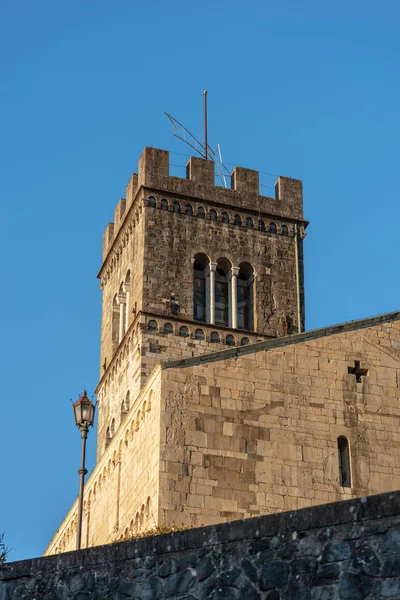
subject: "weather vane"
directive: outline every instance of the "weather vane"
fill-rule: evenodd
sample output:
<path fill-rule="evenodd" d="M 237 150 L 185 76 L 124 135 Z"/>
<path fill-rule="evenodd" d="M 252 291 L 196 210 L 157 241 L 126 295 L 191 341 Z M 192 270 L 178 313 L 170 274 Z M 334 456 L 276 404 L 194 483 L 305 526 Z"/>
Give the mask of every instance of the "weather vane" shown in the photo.
<path fill-rule="evenodd" d="M 207 90 L 204 90 L 203 95 L 203 113 L 204 135 L 204 143 L 202 144 L 191 132 L 169 113 L 165 112 L 166 115 L 173 125 L 173 135 L 188 145 L 194 150 L 203 158 L 207 160 L 212 160 L 216 166 L 216 174 L 223 187 L 228 188 L 227 179 L 230 175 L 229 169 L 224 164 L 222 160 L 222 155 L 220 147 L 217 143 L 215 152 L 209 145 L 208 140 L 207 109 Z"/>

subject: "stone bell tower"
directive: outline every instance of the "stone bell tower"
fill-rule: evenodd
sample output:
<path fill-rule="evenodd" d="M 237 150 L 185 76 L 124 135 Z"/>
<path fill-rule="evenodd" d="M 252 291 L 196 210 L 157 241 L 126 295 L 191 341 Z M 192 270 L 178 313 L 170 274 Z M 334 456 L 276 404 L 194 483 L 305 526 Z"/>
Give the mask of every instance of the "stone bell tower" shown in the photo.
<path fill-rule="evenodd" d="M 214 180 L 214 163 L 200 158 L 189 158 L 186 179 L 169 176 L 169 155 L 167 151 L 146 147 L 142 153 L 137 174 L 133 174 L 126 188 L 126 198 L 120 200 L 114 212 L 114 222 L 107 226 L 103 239 L 103 262 L 98 276 L 101 280 L 102 299 L 101 352 L 101 375 L 97 390 L 99 405 L 99 419 L 97 457 L 101 456 L 157 363 L 164 360 L 190 356 L 297 332 L 299 328 L 304 329 L 303 240 L 305 227 L 301 181 L 282 177 L 277 179 L 274 198 L 259 196 L 259 172 L 238 167 L 232 171 L 230 189 L 216 186 Z"/>

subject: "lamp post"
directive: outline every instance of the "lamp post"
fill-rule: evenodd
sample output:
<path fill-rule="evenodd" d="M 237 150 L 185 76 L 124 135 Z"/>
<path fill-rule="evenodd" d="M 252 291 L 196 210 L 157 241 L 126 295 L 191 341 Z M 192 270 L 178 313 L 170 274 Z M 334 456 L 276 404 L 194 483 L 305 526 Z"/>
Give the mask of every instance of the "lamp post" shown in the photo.
<path fill-rule="evenodd" d="M 84 478 L 87 473 L 85 466 L 86 442 L 89 426 L 93 426 L 95 411 L 95 406 L 87 396 L 86 389 L 83 394 L 73 406 L 75 421 L 77 426 L 81 432 L 82 443 L 81 466 L 78 471 L 80 478 L 79 492 L 78 509 L 77 542 L 77 551 L 81 548 L 82 519 L 83 513 Z"/>

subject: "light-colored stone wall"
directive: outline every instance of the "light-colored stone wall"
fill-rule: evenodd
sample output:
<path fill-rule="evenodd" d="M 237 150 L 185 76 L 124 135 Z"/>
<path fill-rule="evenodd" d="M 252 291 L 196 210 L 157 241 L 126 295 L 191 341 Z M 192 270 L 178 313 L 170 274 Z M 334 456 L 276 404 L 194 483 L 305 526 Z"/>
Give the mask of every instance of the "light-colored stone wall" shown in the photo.
<path fill-rule="evenodd" d="M 149 385 L 140 393 L 107 449 L 97 463 L 85 486 L 82 547 L 104 544 L 113 542 L 142 531 L 154 529 L 158 524 L 158 508 L 161 412 L 160 407 L 160 369 L 157 369 L 149 380 Z M 76 549 L 77 502 L 75 502 L 48 547 L 45 554 L 52 554 Z"/>
<path fill-rule="evenodd" d="M 126 399 L 128 395 L 131 403 L 136 398 L 153 370 L 158 363 L 173 358 L 186 358 L 226 348 L 225 338 L 222 334 L 220 343 L 210 343 L 210 333 L 216 329 L 212 326 L 189 323 L 176 318 L 166 317 L 156 317 L 140 313 L 132 324 L 116 351 L 107 371 L 102 378 L 97 388 L 98 410 L 97 455 L 98 460 L 107 448 L 106 431 L 115 420 L 115 433 L 125 417 L 121 407 L 126 405 Z M 258 336 L 249 334 L 245 336 L 252 343 L 260 339 L 267 339 L 266 336 Z M 155 320 L 158 326 L 158 331 L 150 331 L 147 325 L 150 320 Z M 188 326 L 189 337 L 182 337 L 179 333 L 181 326 Z M 173 327 L 173 333 L 169 334 L 163 333 L 165 323 L 170 323 Z M 200 328 L 204 333 L 204 340 L 195 339 L 195 331 Z M 236 344 L 240 344 L 244 334 L 235 337 Z"/>
<path fill-rule="evenodd" d="M 400 332 L 399 320 L 366 329 L 359 329 L 300 342 L 274 349 L 256 351 L 230 358 L 216 360 L 166 369 L 162 384 L 162 408 L 164 412 L 162 438 L 160 501 L 160 522 L 170 525 L 195 526 L 325 503 L 347 498 L 394 490 L 400 487 Z M 350 441 L 352 488 L 339 486 L 337 438 L 343 434 Z M 348 371 L 358 359 L 369 374 L 359 384 Z"/>
<path fill-rule="evenodd" d="M 376 320 L 368 327 L 362 320 L 358 325 L 344 326 L 277 339 L 189 358 L 185 346 L 180 349 L 182 358 L 154 368 L 133 406 L 88 480 L 85 492 L 84 545 L 98 545 L 161 527 L 191 527 L 304 507 L 354 497 L 394 490 L 400 488 L 400 315 L 388 316 L 381 323 Z M 49 554 L 75 548 L 76 503 L 47 549 Z M 337 437 L 345 435 L 350 443 L 352 488 L 339 486 Z M 369 372 L 359 384 L 349 370 L 356 360 Z M 145 326 L 140 328 L 144 347 L 152 335 Z M 165 342 L 178 345 L 188 343 L 170 334 Z"/>

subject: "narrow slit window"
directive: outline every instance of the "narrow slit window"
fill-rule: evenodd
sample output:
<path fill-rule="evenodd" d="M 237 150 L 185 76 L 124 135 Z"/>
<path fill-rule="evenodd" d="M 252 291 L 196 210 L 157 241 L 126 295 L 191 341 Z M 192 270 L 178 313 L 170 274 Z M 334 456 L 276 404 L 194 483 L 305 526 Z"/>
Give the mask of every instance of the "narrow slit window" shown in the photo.
<path fill-rule="evenodd" d="M 348 439 L 344 436 L 340 436 L 338 439 L 338 451 L 339 473 L 339 482 L 342 487 L 351 487 L 351 478 L 350 459 L 349 444 Z"/>

